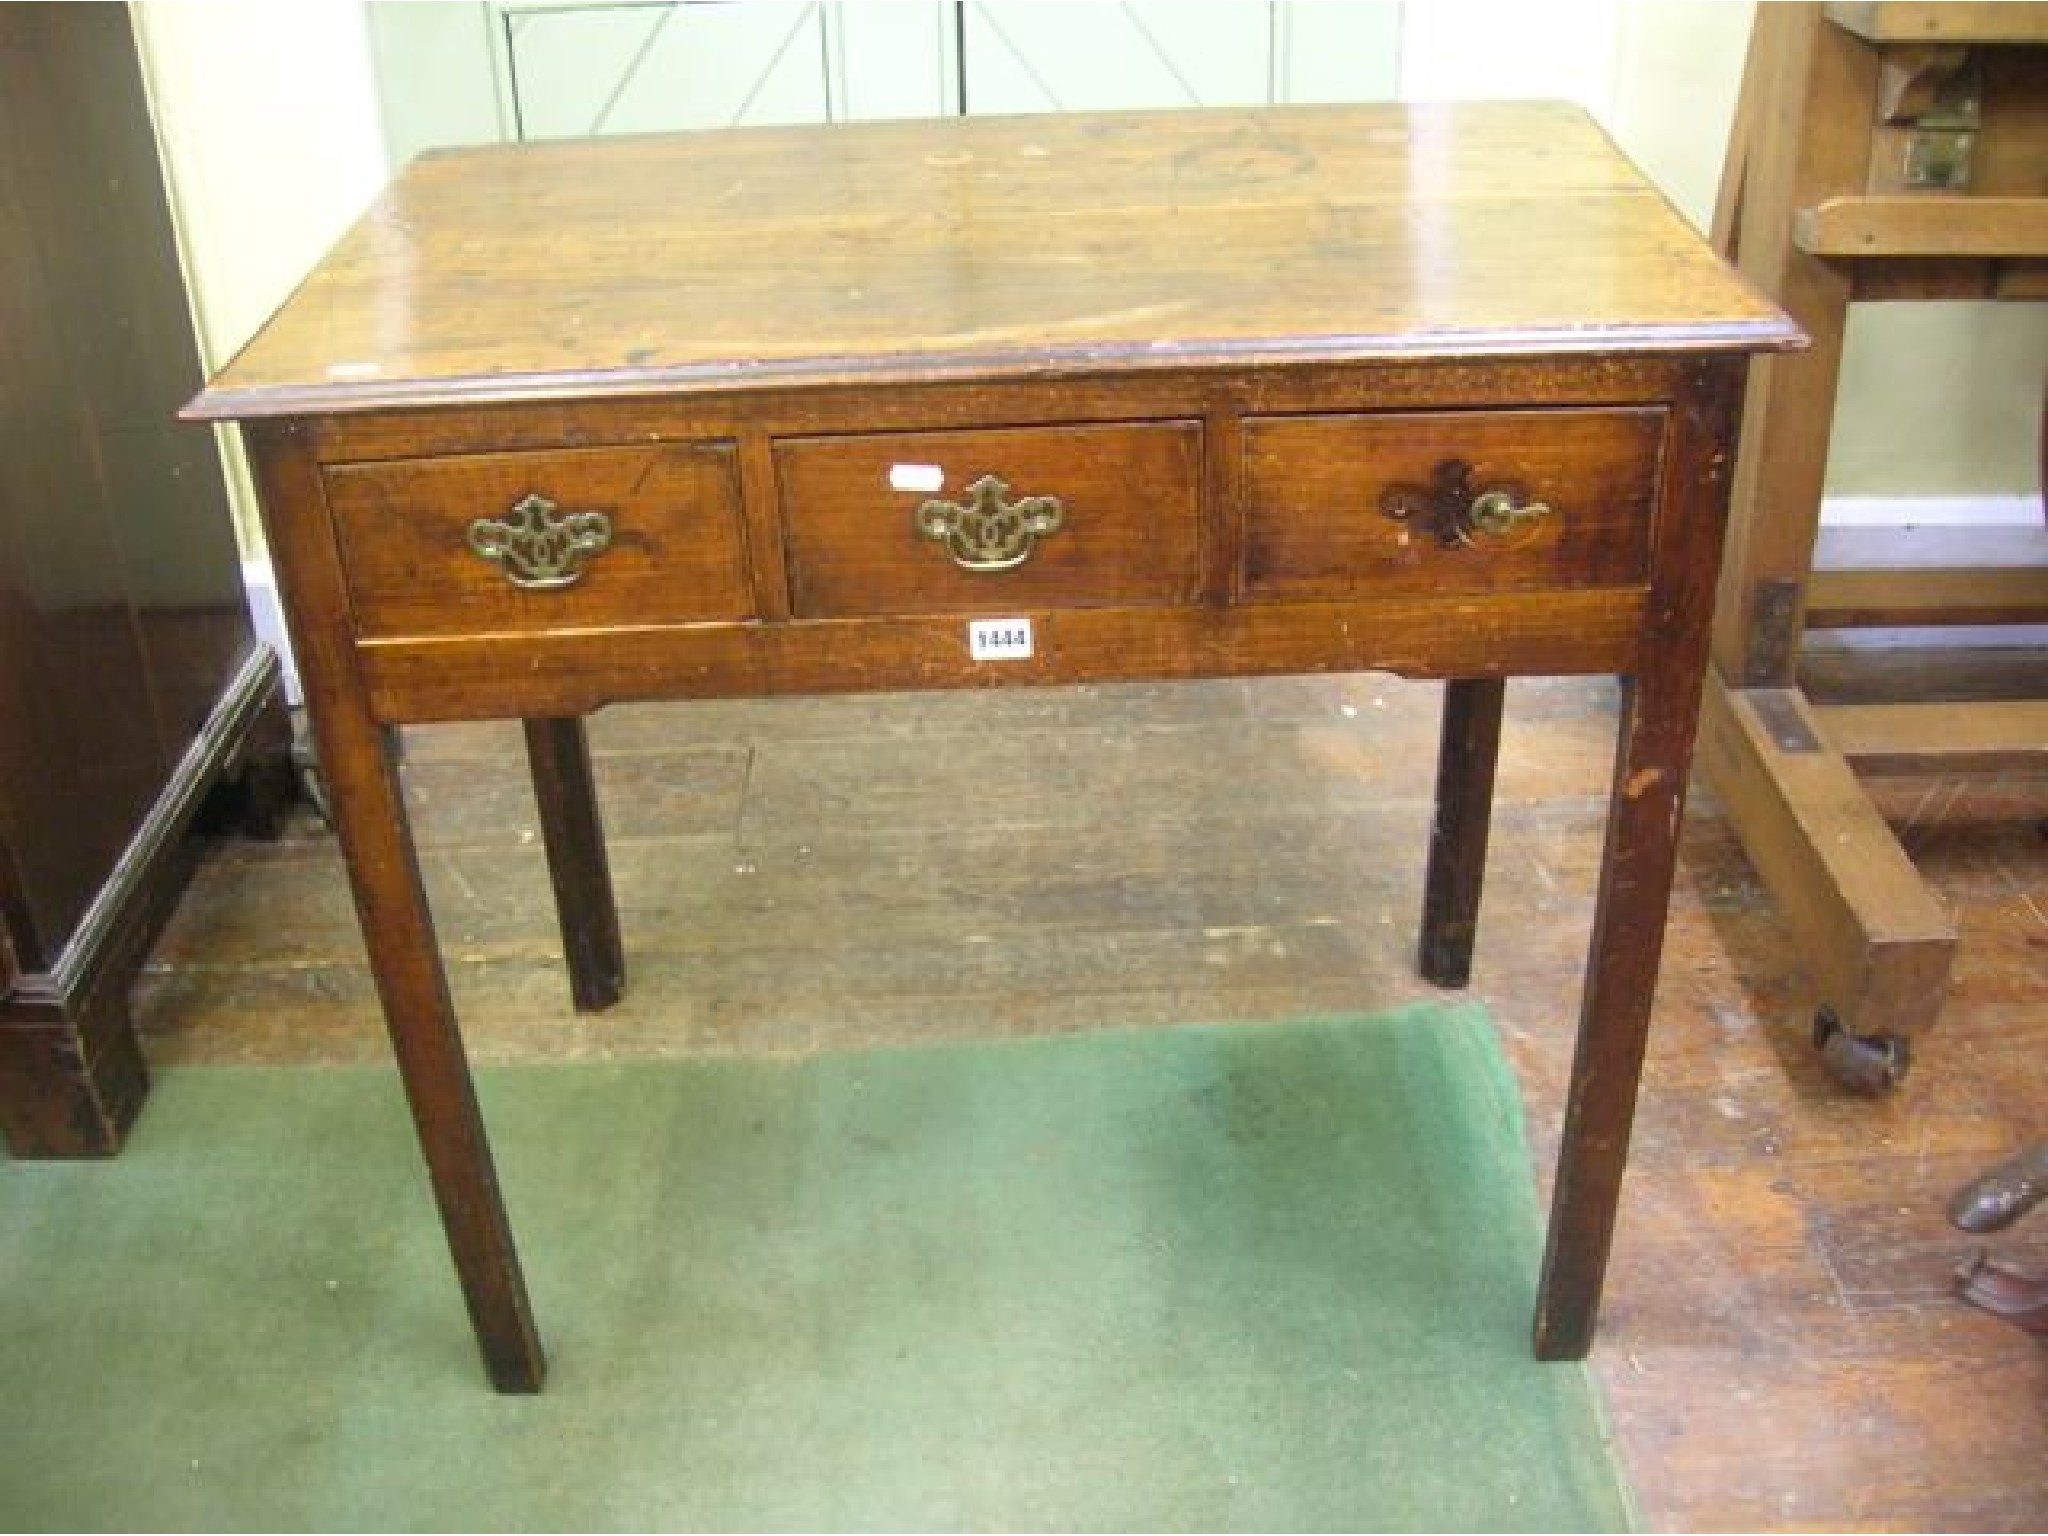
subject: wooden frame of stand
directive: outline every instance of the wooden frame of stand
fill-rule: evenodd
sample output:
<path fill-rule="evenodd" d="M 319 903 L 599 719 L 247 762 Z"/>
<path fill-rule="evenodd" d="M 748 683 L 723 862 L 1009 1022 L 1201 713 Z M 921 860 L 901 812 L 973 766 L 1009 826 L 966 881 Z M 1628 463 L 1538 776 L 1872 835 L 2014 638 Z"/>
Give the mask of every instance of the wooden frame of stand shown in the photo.
<path fill-rule="evenodd" d="M 2039 696 L 2040 655 L 1984 657 L 1951 644 L 1922 652 L 1887 651 L 1860 666 L 1801 653 L 1811 627 L 1964 627 L 2048 623 L 2048 530 L 1820 531 L 1819 511 L 1848 307 L 1852 299 L 2041 299 L 2048 287 L 2048 4 L 1790 4 L 1759 7 L 1715 221 L 1715 245 L 1785 306 L 1814 340 L 1810 351 L 1760 362 L 1748 401 L 1699 747 L 1702 768 L 1812 966 L 1820 1002 L 1815 1034 L 1837 1076 L 1853 1087 L 1879 1092 L 1904 1075 L 1911 1040 L 1934 1025 L 1946 993 L 1957 930 L 1857 781 L 1857 771 L 1973 770 L 2039 760 L 2048 752 L 2048 700 Z M 1978 90 L 1967 191 L 1907 186 L 1948 82 L 1967 69 Z"/>

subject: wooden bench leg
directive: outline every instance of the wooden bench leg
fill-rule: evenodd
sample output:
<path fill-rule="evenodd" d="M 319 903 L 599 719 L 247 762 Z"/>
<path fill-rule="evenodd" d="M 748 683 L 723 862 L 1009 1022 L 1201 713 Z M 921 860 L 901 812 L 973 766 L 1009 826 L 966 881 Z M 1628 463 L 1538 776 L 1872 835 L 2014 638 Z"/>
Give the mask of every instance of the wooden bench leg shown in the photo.
<path fill-rule="evenodd" d="M 1843 759 L 1827 744 L 1812 708 L 1797 689 L 1729 688 L 1715 675 L 1707 685 L 1699 758 L 1701 768 L 1794 939 L 1817 988 L 1821 1005 L 1855 1040 L 1905 1042 L 1928 1031 L 1939 1017 L 1958 940 L 1953 920 L 1917 871 Z"/>
<path fill-rule="evenodd" d="M 1425 979 L 1444 988 L 1464 987 L 1469 979 L 1484 873 L 1505 690 L 1504 681 L 1497 678 L 1454 679 L 1445 683 L 1439 759 L 1419 948 L 1419 968 Z"/>
<path fill-rule="evenodd" d="M 585 730 L 580 717 L 525 719 L 525 739 L 575 1008 L 583 1012 L 601 1011 L 618 1001 L 624 986 L 624 955 Z"/>

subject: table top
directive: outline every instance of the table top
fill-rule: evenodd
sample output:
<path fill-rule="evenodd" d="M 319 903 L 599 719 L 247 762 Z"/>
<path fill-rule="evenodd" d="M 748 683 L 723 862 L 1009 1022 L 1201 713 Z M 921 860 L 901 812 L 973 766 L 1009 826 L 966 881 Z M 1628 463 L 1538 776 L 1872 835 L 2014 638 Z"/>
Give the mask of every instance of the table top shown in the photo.
<path fill-rule="evenodd" d="M 722 131 L 433 152 L 412 163 L 186 413 L 201 420 L 738 388 L 1041 377 L 1102 371 L 1324 361 L 1785 348 L 1799 339 L 1790 321 L 1721 262 L 1580 110 L 1560 103 L 1302 107 L 935 120 Z"/>

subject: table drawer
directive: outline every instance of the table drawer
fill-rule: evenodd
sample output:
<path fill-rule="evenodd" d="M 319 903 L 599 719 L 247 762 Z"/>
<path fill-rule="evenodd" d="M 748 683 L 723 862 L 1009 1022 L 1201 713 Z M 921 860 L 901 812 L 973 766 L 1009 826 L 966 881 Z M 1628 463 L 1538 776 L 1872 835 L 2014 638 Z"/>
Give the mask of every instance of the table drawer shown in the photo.
<path fill-rule="evenodd" d="M 1244 534 L 1240 593 L 1248 599 L 1339 598 L 1358 595 L 1635 585 L 1647 579 L 1665 409 L 1644 407 L 1266 417 L 1247 419 L 1244 428 Z"/>
<path fill-rule="evenodd" d="M 749 618 L 753 611 L 744 558 L 735 452 L 729 444 L 707 442 L 500 453 L 329 466 L 324 476 L 358 633 L 366 637 L 464 634 Z"/>
<path fill-rule="evenodd" d="M 1165 605 L 1188 601 L 1197 587 L 1202 430 L 1198 421 L 1158 422 L 783 439 L 774 448 L 793 612 L 801 618 L 978 611 L 1007 608 Z"/>

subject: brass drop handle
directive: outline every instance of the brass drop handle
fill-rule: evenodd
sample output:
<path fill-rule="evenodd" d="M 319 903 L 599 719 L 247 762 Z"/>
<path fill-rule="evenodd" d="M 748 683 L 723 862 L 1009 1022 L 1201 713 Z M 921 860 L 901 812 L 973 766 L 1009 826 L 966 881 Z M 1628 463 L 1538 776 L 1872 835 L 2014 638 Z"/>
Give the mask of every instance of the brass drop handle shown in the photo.
<path fill-rule="evenodd" d="M 1504 539 L 1511 537 L 1527 525 L 1552 515 L 1552 506 L 1540 500 L 1519 500 L 1520 488 L 1499 488 L 1482 493 L 1471 501 L 1467 519 L 1474 530 L 1493 538 Z"/>
<path fill-rule="evenodd" d="M 1429 484 L 1399 483 L 1386 487 L 1379 502 L 1382 514 L 1395 521 L 1418 524 L 1432 533 L 1443 548 L 1475 547 L 1488 543 L 1516 543 L 1545 520 L 1556 514 L 1548 503 L 1530 497 L 1520 485 L 1497 483 L 1482 488 L 1474 485 L 1471 464 L 1452 458 L 1435 465 Z"/>
<path fill-rule="evenodd" d="M 923 502 L 913 515 L 916 535 L 943 544 L 956 566 L 974 572 L 996 572 L 1019 567 L 1032 557 L 1038 539 L 1058 531 L 1064 520 L 1064 508 L 1057 497 L 1038 495 L 1009 500 L 1010 485 L 995 475 L 983 475 L 967 487 L 965 503 L 934 499 Z"/>
<path fill-rule="evenodd" d="M 553 590 L 573 585 L 582 578 L 587 561 L 611 546 L 612 528 L 608 515 L 597 511 L 579 511 L 558 515 L 557 504 L 538 494 L 528 494 L 515 504 L 503 518 L 477 518 L 467 529 L 468 546 L 478 555 L 499 565 L 511 585 L 528 590 Z"/>

